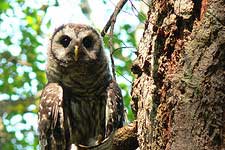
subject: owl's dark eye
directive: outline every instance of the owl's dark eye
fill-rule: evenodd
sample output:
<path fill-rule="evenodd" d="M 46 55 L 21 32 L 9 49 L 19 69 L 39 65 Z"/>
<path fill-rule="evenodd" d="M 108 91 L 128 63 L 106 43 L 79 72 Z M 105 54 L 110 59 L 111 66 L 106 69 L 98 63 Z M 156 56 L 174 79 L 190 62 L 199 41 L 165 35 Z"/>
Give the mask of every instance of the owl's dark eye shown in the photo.
<path fill-rule="evenodd" d="M 70 43 L 71 39 L 69 36 L 65 35 L 62 36 L 62 38 L 61 36 L 59 41 L 61 45 L 63 45 L 64 48 L 68 47 L 69 43 Z"/>
<path fill-rule="evenodd" d="M 94 44 L 94 39 L 90 36 L 88 36 L 84 38 L 82 42 L 83 42 L 84 47 L 88 49 L 89 48 L 91 48 Z"/>

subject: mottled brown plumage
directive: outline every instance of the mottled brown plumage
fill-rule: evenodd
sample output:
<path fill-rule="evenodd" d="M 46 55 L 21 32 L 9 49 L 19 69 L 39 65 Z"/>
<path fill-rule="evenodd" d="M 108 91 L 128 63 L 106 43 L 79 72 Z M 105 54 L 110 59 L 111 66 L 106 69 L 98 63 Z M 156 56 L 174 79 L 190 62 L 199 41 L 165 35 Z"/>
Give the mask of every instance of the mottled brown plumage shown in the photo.
<path fill-rule="evenodd" d="M 55 31 L 50 41 L 48 52 L 48 59 L 46 71 L 47 73 L 48 83 L 42 93 L 41 100 L 39 107 L 39 120 L 40 142 L 42 149 L 50 150 L 51 149 L 70 149 L 71 144 L 92 146 L 98 144 L 114 130 L 122 126 L 124 118 L 123 113 L 123 103 L 120 89 L 115 81 L 113 80 L 109 70 L 108 62 L 103 49 L 101 37 L 96 30 L 89 26 L 77 24 L 68 24 L 60 27 Z"/>

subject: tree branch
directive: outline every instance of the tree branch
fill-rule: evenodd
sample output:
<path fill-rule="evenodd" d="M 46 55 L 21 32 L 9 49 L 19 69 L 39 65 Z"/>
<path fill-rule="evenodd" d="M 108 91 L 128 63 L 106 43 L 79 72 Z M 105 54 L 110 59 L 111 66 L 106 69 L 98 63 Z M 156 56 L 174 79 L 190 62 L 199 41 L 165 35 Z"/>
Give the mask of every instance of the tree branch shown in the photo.
<path fill-rule="evenodd" d="M 113 13 L 110 17 L 110 18 L 103 29 L 101 33 L 101 36 L 104 37 L 110 27 L 110 38 L 109 42 L 110 50 L 110 55 L 112 66 L 111 64 L 113 76 L 114 80 L 116 80 L 115 68 L 113 56 L 113 35 L 114 27 L 116 20 L 116 18 L 119 13 L 127 1 L 128 0 L 120 0 L 117 4 Z"/>
<path fill-rule="evenodd" d="M 117 16 L 127 1 L 128 0 L 120 0 L 117 4 L 113 13 L 110 17 L 110 18 L 103 29 L 101 33 L 101 36 L 104 37 L 110 27 L 111 27 L 113 21 L 114 23 L 115 21 Z"/>
<path fill-rule="evenodd" d="M 137 148 L 138 147 L 137 134 L 137 125 L 136 121 L 134 122 L 129 124 L 119 129 L 118 129 L 113 133 L 106 139 L 100 144 L 96 146 L 89 147 L 81 145 L 79 145 L 79 150 L 115 150 L 133 150 Z"/>

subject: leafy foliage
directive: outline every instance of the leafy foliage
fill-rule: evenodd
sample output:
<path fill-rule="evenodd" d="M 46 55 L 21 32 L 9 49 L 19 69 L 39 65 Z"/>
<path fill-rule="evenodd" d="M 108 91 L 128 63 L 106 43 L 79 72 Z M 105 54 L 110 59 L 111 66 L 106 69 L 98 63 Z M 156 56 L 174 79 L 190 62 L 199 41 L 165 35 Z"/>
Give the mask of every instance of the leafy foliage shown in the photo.
<path fill-rule="evenodd" d="M 37 149 L 38 142 L 37 133 L 37 125 L 32 123 L 32 119 L 37 119 L 37 109 L 36 105 L 39 98 L 34 96 L 43 88 L 46 81 L 45 74 L 43 68 L 44 63 L 43 54 L 39 49 L 42 45 L 43 33 L 41 29 L 42 21 L 48 5 L 34 5 L 30 6 L 28 2 L 23 0 L 13 1 L 0 0 L 0 18 L 1 22 L 0 24 L 1 28 L 0 30 L 1 34 L 0 41 L 0 92 L 0 104 L 2 109 L 1 114 L 0 127 L 0 149 Z"/>
<path fill-rule="evenodd" d="M 131 83 L 133 79 L 133 77 L 130 71 L 130 70 L 132 63 L 132 59 L 130 58 L 135 57 L 134 51 L 135 53 L 136 49 L 136 41 L 134 35 L 135 31 L 130 25 L 127 24 L 123 25 L 122 25 L 119 31 L 121 32 L 115 32 L 113 37 L 114 49 L 113 54 L 115 61 L 115 67 L 116 73 L 119 79 L 120 79 L 119 82 L 120 88 L 122 89 L 123 99 L 124 97 L 124 103 L 126 108 L 126 112 L 128 117 L 128 122 L 129 122 L 135 119 L 134 118 L 132 111 L 131 112 L 130 101 L 131 97 L 130 96 L 130 91 Z M 107 34 L 104 39 L 105 47 L 109 49 L 109 38 L 110 38 Z M 128 35 L 122 42 L 121 37 L 124 31 L 124 33 L 129 33 L 129 37 Z M 121 80 L 124 82 L 120 82 Z"/>
<path fill-rule="evenodd" d="M 37 106 L 39 102 L 40 93 L 47 81 L 44 70 L 45 66 L 45 51 L 42 50 L 47 48 L 43 46 L 46 30 L 51 27 L 51 20 L 44 21 L 46 13 L 50 7 L 56 7 L 60 4 L 55 0 L 46 0 L 46 2 L 18 0 L 17 1 L 5 0 L 0 0 L 0 81 L 0 148 L 9 150 L 14 149 L 38 149 L 37 123 Z M 117 79 L 121 87 L 127 112 L 128 120 L 132 121 L 134 117 L 130 108 L 130 90 L 133 77 L 130 71 L 132 61 L 135 57 L 134 51 L 136 51 L 137 43 L 135 36 L 135 28 L 127 22 L 120 24 L 118 29 L 115 31 L 113 39 L 114 47 L 113 55 L 115 60 Z M 91 15 L 87 4 L 80 9 L 85 9 L 85 16 L 89 18 Z M 109 49 L 109 36 L 107 35 L 103 38 L 106 49 Z M 144 21 L 143 14 L 137 15 L 140 21 Z M 83 2 L 88 3 L 88 1 L 81 0 L 81 4 Z M 107 0 L 102 2 L 107 5 Z"/>

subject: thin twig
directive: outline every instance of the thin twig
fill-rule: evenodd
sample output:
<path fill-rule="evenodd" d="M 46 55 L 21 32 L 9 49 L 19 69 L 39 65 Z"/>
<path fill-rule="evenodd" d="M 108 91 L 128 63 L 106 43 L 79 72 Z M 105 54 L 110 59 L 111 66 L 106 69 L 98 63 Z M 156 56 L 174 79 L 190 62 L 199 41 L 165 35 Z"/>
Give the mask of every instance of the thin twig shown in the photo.
<path fill-rule="evenodd" d="M 113 37 L 114 27 L 116 20 L 116 18 L 119 13 L 127 1 L 128 0 L 120 0 L 116 6 L 114 11 L 107 23 L 103 29 L 101 33 L 101 36 L 104 37 L 110 27 L 110 39 L 109 43 L 110 49 L 111 67 L 112 67 L 113 79 L 116 80 L 115 66 L 113 56 Z"/>
<path fill-rule="evenodd" d="M 114 21 L 115 17 L 111 22 L 110 35 L 109 43 L 110 51 L 111 64 L 113 76 L 113 79 L 116 80 L 115 66 L 113 56 L 113 50 L 114 52 L 113 47 L 113 34 L 115 22 L 115 19 Z"/>
<path fill-rule="evenodd" d="M 120 11 L 129 15 L 133 16 L 133 13 L 127 12 L 129 11 L 122 10 Z M 116 7 L 116 4 L 112 1 L 114 0 L 108 0 L 110 1 L 112 5 Z"/>
<path fill-rule="evenodd" d="M 112 20 L 116 20 L 116 18 L 119 13 L 125 4 L 128 0 L 120 0 L 116 6 L 114 11 L 112 15 L 111 14 L 110 18 L 103 29 L 101 33 L 102 37 L 104 37 L 111 25 Z"/>
<path fill-rule="evenodd" d="M 117 71 L 117 73 L 121 76 L 131 84 L 132 84 L 132 81 L 131 81 L 122 74 L 121 72 Z"/>
<path fill-rule="evenodd" d="M 117 51 L 121 49 L 128 48 L 135 48 L 136 50 L 136 47 L 131 47 L 123 46 L 125 47 L 121 47 L 114 49 L 113 54 Z"/>
<path fill-rule="evenodd" d="M 129 0 L 130 3 L 132 7 L 133 14 L 138 18 L 139 18 L 138 15 L 139 15 L 139 11 L 138 10 L 135 6 L 131 0 Z M 144 15 L 140 13 L 141 16 L 144 17 L 146 17 Z M 135 12 L 136 10 L 136 14 Z"/>
<path fill-rule="evenodd" d="M 142 2 L 150 8 L 150 5 L 148 4 L 149 3 L 143 0 L 141 0 Z"/>

